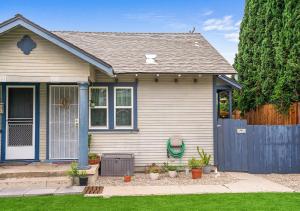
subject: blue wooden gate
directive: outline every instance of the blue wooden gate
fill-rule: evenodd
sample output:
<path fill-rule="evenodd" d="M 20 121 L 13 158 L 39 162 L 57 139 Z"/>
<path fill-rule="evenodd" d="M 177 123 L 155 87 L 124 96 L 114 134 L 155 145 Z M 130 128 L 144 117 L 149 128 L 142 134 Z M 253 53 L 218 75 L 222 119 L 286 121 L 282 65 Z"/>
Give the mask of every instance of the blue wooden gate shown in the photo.
<path fill-rule="evenodd" d="M 247 122 L 243 120 L 219 119 L 217 127 L 217 165 L 221 171 L 247 171 L 251 173 L 300 173 L 300 125 L 283 126 L 267 125 L 247 125 Z"/>

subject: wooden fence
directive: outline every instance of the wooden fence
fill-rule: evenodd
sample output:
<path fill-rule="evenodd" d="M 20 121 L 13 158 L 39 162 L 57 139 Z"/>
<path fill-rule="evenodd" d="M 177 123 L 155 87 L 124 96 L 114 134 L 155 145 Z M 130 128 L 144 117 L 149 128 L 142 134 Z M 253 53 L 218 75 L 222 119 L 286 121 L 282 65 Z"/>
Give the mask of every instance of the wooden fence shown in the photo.
<path fill-rule="evenodd" d="M 217 165 L 221 171 L 246 171 L 252 173 L 300 173 L 300 125 L 291 125 L 287 126 L 281 125 L 248 125 L 245 120 L 219 119 L 217 130 Z"/>
<path fill-rule="evenodd" d="M 233 118 L 236 119 L 243 119 L 247 120 L 247 123 L 253 125 L 293 125 L 300 124 L 300 102 L 297 102 L 292 104 L 287 115 L 281 114 L 277 111 L 274 105 L 270 104 L 265 105 L 261 106 L 258 108 L 247 113 L 243 116 L 241 116 L 239 111 L 234 111 L 233 114 Z"/>

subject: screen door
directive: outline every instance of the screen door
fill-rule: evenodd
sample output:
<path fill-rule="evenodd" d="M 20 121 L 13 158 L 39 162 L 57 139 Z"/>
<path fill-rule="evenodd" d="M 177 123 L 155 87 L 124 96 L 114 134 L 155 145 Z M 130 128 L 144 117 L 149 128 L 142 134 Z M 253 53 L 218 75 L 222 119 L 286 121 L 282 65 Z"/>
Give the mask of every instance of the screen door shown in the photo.
<path fill-rule="evenodd" d="M 6 114 L 6 159 L 34 159 L 35 151 L 35 146 L 34 142 L 35 138 L 34 135 L 35 129 L 34 125 L 35 115 L 34 117 L 35 110 L 34 103 L 35 99 L 34 94 L 35 87 L 7 86 L 7 96 L 6 103 L 7 101 Z"/>
<path fill-rule="evenodd" d="M 50 85 L 49 108 L 49 147 L 50 159 L 78 159 L 79 147 L 78 149 L 79 139 L 78 114 L 79 110 L 78 99 L 78 86 L 74 85 Z"/>

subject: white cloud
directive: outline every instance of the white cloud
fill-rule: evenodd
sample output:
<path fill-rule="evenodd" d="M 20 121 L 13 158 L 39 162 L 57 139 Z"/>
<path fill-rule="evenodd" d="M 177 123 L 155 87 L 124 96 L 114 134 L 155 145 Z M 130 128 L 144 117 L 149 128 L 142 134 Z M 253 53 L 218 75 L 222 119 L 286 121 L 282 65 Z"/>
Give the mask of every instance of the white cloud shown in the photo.
<path fill-rule="evenodd" d="M 239 41 L 239 32 L 237 31 L 238 32 L 228 33 L 223 36 L 227 39 L 227 40 L 238 43 Z"/>
<path fill-rule="evenodd" d="M 229 16 L 224 16 L 223 18 L 219 19 L 215 18 L 206 20 L 203 24 L 203 30 L 206 31 L 227 31 L 238 30 L 240 26 L 241 20 L 234 22 L 231 15 L 227 15 Z"/>
<path fill-rule="evenodd" d="M 242 20 L 240 20 L 236 22 L 235 25 L 236 27 L 240 28 L 240 27 Z"/>
<path fill-rule="evenodd" d="M 214 13 L 213 12 L 212 10 L 211 10 L 209 10 L 205 12 L 201 15 L 204 16 L 209 16 Z"/>
<path fill-rule="evenodd" d="M 233 30 L 234 28 L 233 23 L 232 16 L 225 16 L 221 19 L 209 19 L 204 22 L 203 27 L 204 31 L 211 31 L 215 30 L 220 31 L 226 31 Z"/>

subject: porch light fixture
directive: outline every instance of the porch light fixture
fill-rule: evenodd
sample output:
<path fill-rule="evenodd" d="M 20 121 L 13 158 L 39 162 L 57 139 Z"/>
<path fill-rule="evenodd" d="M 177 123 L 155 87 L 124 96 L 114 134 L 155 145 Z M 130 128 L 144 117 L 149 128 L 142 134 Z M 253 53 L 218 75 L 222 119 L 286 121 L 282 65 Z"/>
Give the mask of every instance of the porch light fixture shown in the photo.
<path fill-rule="evenodd" d="M 118 80 L 117 75 L 114 75 L 115 81 L 117 84 Z"/>
<path fill-rule="evenodd" d="M 159 81 L 158 76 L 159 78 L 159 74 L 156 74 L 155 82 L 158 82 Z"/>

